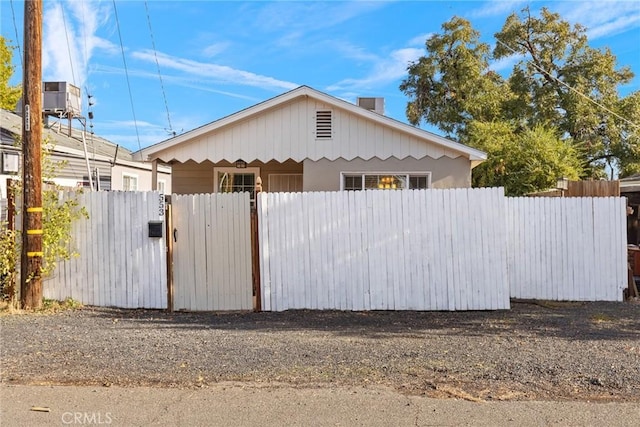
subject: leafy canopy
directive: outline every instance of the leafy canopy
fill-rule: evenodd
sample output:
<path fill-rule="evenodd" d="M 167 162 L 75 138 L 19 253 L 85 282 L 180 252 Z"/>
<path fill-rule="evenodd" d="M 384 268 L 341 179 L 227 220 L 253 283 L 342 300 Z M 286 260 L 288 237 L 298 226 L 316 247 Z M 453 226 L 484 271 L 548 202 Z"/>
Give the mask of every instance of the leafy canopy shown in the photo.
<path fill-rule="evenodd" d="M 533 17 L 528 7 L 520 13 L 510 15 L 499 33 L 495 34 L 496 43 L 493 52 L 467 20 L 456 16 L 442 25 L 442 33 L 433 35 L 426 42 L 426 54 L 408 67 L 408 75 L 399 88 L 409 97 L 406 113 L 410 122 L 416 126 L 423 121 L 435 125 L 449 136 L 462 142 L 487 151 L 490 157 L 488 164 L 474 171 L 474 182 L 479 185 L 502 185 L 505 176 L 530 175 L 522 182 L 523 188 L 510 188 L 512 193 L 540 190 L 548 183 L 553 183 L 558 176 L 542 177 L 542 173 L 557 173 L 562 170 L 569 177 L 601 177 L 607 171 L 617 170 L 624 175 L 640 169 L 640 151 L 638 147 L 640 116 L 640 96 L 638 92 L 620 98 L 617 87 L 630 81 L 634 75 L 628 67 L 616 68 L 616 57 L 607 49 L 594 49 L 589 46 L 584 27 L 571 25 L 543 7 L 539 17 Z M 528 152 L 530 162 L 554 165 L 548 168 L 523 167 L 520 162 L 503 164 L 505 175 L 490 174 L 494 154 L 505 153 L 507 149 Z M 516 60 L 510 75 L 504 78 L 491 69 L 497 62 Z M 528 135 L 545 135 L 537 144 L 522 146 Z"/>
<path fill-rule="evenodd" d="M 7 41 L 4 37 L 0 35 L 0 108 L 11 111 L 15 110 L 18 101 L 22 95 L 22 90 L 20 86 L 10 86 L 9 82 L 14 72 L 15 68 L 12 64 L 12 47 L 8 45 Z"/>

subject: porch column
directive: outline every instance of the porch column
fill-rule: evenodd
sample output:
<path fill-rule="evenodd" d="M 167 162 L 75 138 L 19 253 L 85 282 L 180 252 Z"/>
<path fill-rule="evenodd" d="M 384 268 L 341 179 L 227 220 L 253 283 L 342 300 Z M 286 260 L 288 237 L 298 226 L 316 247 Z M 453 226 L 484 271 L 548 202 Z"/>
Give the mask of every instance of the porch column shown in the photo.
<path fill-rule="evenodd" d="M 151 174 L 152 172 L 151 181 L 151 190 L 153 191 L 157 191 L 157 187 L 158 187 L 157 183 L 158 179 L 158 175 L 157 170 L 158 162 L 157 158 L 152 161 L 152 169 Z"/>

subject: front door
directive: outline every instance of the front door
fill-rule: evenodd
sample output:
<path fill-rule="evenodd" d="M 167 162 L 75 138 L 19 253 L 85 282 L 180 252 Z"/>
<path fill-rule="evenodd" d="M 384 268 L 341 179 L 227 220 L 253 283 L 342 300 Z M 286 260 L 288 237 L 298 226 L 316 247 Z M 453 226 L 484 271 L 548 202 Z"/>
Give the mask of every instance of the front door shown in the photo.
<path fill-rule="evenodd" d="M 216 167 L 214 170 L 214 187 L 216 193 L 225 193 L 248 192 L 250 193 L 251 206 L 255 206 L 255 195 L 256 181 L 261 169 L 254 167 L 246 168 L 224 167 Z"/>

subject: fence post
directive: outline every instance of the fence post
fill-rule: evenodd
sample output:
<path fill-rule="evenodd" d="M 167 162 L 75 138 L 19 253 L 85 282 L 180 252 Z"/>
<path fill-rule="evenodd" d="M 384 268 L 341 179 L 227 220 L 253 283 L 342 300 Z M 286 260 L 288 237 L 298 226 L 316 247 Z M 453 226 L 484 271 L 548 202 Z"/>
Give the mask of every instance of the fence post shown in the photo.
<path fill-rule="evenodd" d="M 257 212 L 259 195 L 263 190 L 261 177 L 257 177 L 255 191 L 255 205 L 251 209 L 251 240 L 252 262 L 252 273 L 254 302 L 254 312 L 261 312 L 261 300 L 260 277 L 260 256 L 259 245 L 258 222 L 258 216 Z"/>
<path fill-rule="evenodd" d="M 257 208 L 251 208 L 251 241 L 252 263 L 252 276 L 254 300 L 254 312 L 261 312 L 261 300 L 260 277 L 260 256 L 259 245 L 258 222 Z"/>
<path fill-rule="evenodd" d="M 173 235 L 171 195 L 167 195 L 165 199 L 165 232 L 167 248 L 166 253 L 167 294 L 167 308 L 169 312 L 173 312 L 174 287 L 173 282 Z"/>

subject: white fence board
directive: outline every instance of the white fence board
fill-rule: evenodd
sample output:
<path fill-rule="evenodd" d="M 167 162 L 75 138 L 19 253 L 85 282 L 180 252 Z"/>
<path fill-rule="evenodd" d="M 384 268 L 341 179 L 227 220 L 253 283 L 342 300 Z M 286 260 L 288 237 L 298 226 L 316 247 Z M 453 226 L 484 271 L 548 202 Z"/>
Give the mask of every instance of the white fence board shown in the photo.
<path fill-rule="evenodd" d="M 250 210 L 249 193 L 224 194 L 172 195 L 172 219 L 177 238 L 173 247 L 174 258 L 173 262 L 174 309 L 192 311 L 243 310 L 253 309 L 251 259 Z"/>
<path fill-rule="evenodd" d="M 368 310 L 440 310 L 499 309 L 509 308 L 509 297 L 507 280 L 505 211 L 495 206 L 504 206 L 503 189 L 461 189 L 384 192 L 380 191 L 315 193 L 262 193 L 258 197 L 262 306 L 264 310 L 311 309 Z M 468 220 L 475 215 L 481 216 L 481 220 Z"/>
<path fill-rule="evenodd" d="M 75 198 L 88 212 L 89 218 L 75 221 L 72 228 L 72 247 L 80 255 L 67 261 L 60 261 L 53 275 L 44 281 L 43 293 L 46 298 L 62 300 L 70 297 L 86 305 L 107 306 L 127 308 L 166 308 L 166 238 L 148 238 L 148 221 L 164 220 L 161 199 L 163 195 L 157 192 L 64 192 L 62 198 Z"/>
<path fill-rule="evenodd" d="M 508 271 L 511 297 L 522 299 L 574 300 L 581 301 L 623 301 L 623 291 L 627 286 L 625 198 L 596 197 L 590 198 L 506 198 L 508 233 Z"/>

